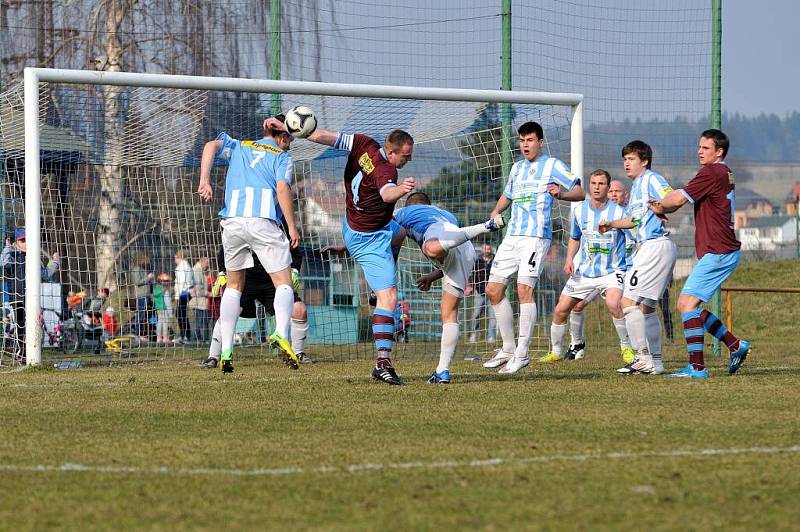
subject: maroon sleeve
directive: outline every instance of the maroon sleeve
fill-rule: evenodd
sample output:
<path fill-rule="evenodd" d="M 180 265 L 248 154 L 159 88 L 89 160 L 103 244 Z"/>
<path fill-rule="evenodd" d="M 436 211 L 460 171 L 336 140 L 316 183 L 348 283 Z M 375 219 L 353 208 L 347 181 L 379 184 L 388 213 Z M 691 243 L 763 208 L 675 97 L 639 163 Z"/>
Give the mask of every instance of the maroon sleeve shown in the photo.
<path fill-rule="evenodd" d="M 701 200 L 706 196 L 713 191 L 714 185 L 714 174 L 707 166 L 703 166 L 694 178 L 689 181 L 683 188 L 684 192 L 691 198 L 692 202 L 696 202 Z"/>
<path fill-rule="evenodd" d="M 372 176 L 375 183 L 376 187 L 379 192 L 386 185 L 390 183 L 395 185 L 397 182 L 397 169 L 387 162 L 383 161 L 381 156 L 381 161 L 376 167 L 375 171 Z"/>
<path fill-rule="evenodd" d="M 367 136 L 359 133 L 353 135 L 353 139 L 352 146 L 350 152 L 354 154 L 359 154 L 363 151 L 365 151 L 367 146 L 372 142 L 374 142 L 374 140 Z"/>

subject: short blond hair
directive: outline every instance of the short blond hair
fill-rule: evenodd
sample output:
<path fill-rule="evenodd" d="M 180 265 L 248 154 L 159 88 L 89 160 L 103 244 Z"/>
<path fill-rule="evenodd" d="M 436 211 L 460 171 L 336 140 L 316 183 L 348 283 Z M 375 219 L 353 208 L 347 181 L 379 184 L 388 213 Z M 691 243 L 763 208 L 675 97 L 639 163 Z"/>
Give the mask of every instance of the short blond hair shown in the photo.
<path fill-rule="evenodd" d="M 395 129 L 390 132 L 385 139 L 384 148 L 388 151 L 393 151 L 398 149 L 405 145 L 414 145 L 414 138 L 407 132 L 399 129 Z"/>

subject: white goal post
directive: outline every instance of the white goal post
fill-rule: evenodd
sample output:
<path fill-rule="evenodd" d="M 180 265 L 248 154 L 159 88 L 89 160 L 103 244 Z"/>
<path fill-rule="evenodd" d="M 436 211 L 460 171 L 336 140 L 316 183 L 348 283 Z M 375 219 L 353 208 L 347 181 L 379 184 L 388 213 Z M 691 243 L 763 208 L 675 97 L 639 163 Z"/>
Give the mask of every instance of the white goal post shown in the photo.
<path fill-rule="evenodd" d="M 203 77 L 192 76 L 34 68 L 26 68 L 24 74 L 24 170 L 25 200 L 24 211 L 27 245 L 26 263 L 25 338 L 26 361 L 28 365 L 39 365 L 42 360 L 42 331 L 39 324 L 41 309 L 41 209 L 40 122 L 39 93 L 40 83 L 55 83 L 220 91 L 368 98 L 496 103 L 501 104 L 537 104 L 570 107 L 570 165 L 577 176 L 582 177 L 584 164 L 583 133 L 583 94 L 515 91 L 458 89 L 309 82 Z"/>

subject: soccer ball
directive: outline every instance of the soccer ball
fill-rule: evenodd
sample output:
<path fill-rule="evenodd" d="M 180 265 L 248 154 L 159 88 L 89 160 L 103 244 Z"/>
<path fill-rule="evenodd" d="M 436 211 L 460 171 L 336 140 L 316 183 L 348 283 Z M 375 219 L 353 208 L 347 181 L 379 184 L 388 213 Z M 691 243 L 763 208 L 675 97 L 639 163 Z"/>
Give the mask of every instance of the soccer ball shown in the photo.
<path fill-rule="evenodd" d="M 303 106 L 296 106 L 289 110 L 285 115 L 285 125 L 288 132 L 295 138 L 301 139 L 306 138 L 316 130 L 317 126 L 316 118 L 313 112 L 309 107 Z"/>

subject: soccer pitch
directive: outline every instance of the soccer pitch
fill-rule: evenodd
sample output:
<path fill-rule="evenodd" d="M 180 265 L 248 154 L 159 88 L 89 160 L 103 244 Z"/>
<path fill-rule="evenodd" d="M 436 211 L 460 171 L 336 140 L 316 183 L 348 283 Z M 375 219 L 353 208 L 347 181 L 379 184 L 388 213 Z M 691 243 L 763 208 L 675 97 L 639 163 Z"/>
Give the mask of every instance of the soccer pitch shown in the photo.
<path fill-rule="evenodd" d="M 175 363 L 59 371 L 43 369 L 0 374 L 0 408 L 3 412 L 3 436 L 0 440 L 1 521 L 4 528 L 18 530 L 58 527 L 74 529 L 140 528 L 215 529 L 440 529 L 444 527 L 495 529 L 669 529 L 792 528 L 798 520 L 800 429 L 797 420 L 799 355 L 756 352 L 736 377 L 725 374 L 724 359 L 709 358 L 713 378 L 699 382 L 648 376 L 621 377 L 612 372 L 619 360 L 609 353 L 589 352 L 586 360 L 549 366 L 538 365 L 506 379 L 474 362 L 457 361 L 451 386 L 425 384 L 433 362 L 404 360 L 398 366 L 408 385 L 390 387 L 370 380 L 370 361 L 305 365 L 293 373 L 274 360 L 238 364 L 233 375 Z M 678 343 L 665 354 L 668 367 L 677 367 L 684 359 Z"/>

